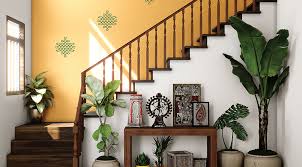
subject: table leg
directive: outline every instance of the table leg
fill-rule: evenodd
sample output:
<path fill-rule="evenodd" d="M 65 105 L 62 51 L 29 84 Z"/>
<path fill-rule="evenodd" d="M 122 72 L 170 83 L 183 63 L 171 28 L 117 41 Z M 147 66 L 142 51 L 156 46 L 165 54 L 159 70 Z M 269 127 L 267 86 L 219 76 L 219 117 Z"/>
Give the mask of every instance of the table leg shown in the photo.
<path fill-rule="evenodd" d="M 212 135 L 214 136 L 209 136 L 208 139 L 208 163 L 209 167 L 217 167 L 217 135 Z"/>
<path fill-rule="evenodd" d="M 125 133 L 124 140 L 124 167 L 131 167 L 132 165 L 132 136 L 130 136 L 126 134 Z"/>

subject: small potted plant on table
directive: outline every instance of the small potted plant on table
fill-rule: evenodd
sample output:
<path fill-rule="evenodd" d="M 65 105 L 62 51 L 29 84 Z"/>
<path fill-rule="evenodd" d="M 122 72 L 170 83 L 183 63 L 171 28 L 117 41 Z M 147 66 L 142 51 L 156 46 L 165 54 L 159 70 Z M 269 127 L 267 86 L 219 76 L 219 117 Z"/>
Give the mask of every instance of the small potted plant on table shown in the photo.
<path fill-rule="evenodd" d="M 141 153 L 143 154 L 138 155 L 135 161 L 136 165 L 136 167 L 150 167 L 150 159 L 145 153 Z"/>
<path fill-rule="evenodd" d="M 92 136 L 94 140 L 98 142 L 97 147 L 99 151 L 104 153 L 104 155 L 99 157 L 94 163 L 92 167 L 120 167 L 119 163 L 116 158 L 111 155 L 116 150 L 115 147 L 118 143 L 118 138 L 119 134 L 111 129 L 111 125 L 107 123 L 107 117 L 113 117 L 115 111 L 114 106 L 125 108 L 126 104 L 124 100 L 114 100 L 114 96 L 116 91 L 120 85 L 120 81 L 114 81 L 110 82 L 103 88 L 101 81 L 96 78 L 92 76 L 87 76 L 85 81 L 87 86 L 92 94 L 82 94 L 82 98 L 86 99 L 88 102 L 83 104 L 81 107 L 81 112 L 85 113 L 89 111 L 95 111 L 99 117 L 100 122 L 100 126 L 95 131 Z"/>
<path fill-rule="evenodd" d="M 46 110 L 53 105 L 53 100 L 54 96 L 50 88 L 46 83 L 46 79 L 43 75 L 47 72 L 42 72 L 35 77 L 33 78 L 27 75 L 26 74 L 27 83 L 25 87 L 25 105 L 28 110 L 31 122 L 32 123 L 41 123 L 42 121 L 44 111 Z"/>
<path fill-rule="evenodd" d="M 247 108 L 246 106 L 239 104 L 235 104 L 237 105 L 232 105 L 225 113 L 218 118 L 214 125 L 217 129 L 221 130 L 223 142 L 225 147 L 225 149 L 218 152 L 218 166 L 221 167 L 242 167 L 243 163 L 244 154 L 241 152 L 233 148 L 234 134 L 235 134 L 237 139 L 244 141 L 247 139 L 248 135 L 245 129 L 244 128 L 237 120 L 241 118 L 246 118 L 249 114 L 248 106 Z M 224 134 L 224 130 L 225 128 L 230 128 L 232 131 L 231 145 L 228 147 L 225 141 Z"/>
<path fill-rule="evenodd" d="M 158 137 L 154 138 L 154 144 L 156 147 L 157 148 L 153 152 L 157 159 L 155 162 L 156 167 L 163 167 L 163 155 L 165 151 L 168 147 L 168 146 L 172 144 L 173 138 L 170 136 L 166 137 Z"/>

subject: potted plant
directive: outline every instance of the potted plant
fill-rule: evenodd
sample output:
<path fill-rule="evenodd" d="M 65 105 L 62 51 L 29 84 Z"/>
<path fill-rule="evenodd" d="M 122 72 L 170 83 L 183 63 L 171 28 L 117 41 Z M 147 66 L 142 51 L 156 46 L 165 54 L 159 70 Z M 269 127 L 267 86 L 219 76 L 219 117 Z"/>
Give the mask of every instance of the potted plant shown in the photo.
<path fill-rule="evenodd" d="M 32 123 L 41 123 L 42 121 L 43 116 L 43 112 L 53 105 L 53 100 L 54 96 L 50 88 L 46 83 L 46 79 L 43 75 L 47 72 L 42 72 L 35 77 L 33 78 L 27 75 L 26 76 L 27 83 L 25 87 L 25 105 L 28 110 L 31 122 Z"/>
<path fill-rule="evenodd" d="M 241 45 L 242 60 L 245 65 L 242 64 L 229 55 L 225 54 L 223 55 L 231 62 L 233 69 L 233 74 L 239 77 L 240 81 L 246 89 L 248 93 L 255 97 L 259 115 L 259 148 L 249 152 L 245 159 L 245 166 L 248 167 L 253 166 L 258 163 L 258 167 L 277 167 L 281 166 L 281 160 L 275 151 L 268 150 L 267 143 L 268 115 L 269 106 L 271 99 L 278 91 L 280 87 L 286 80 L 289 73 L 289 67 L 285 67 L 284 63 L 288 55 L 288 38 L 289 34 L 287 30 L 280 30 L 277 32 L 277 36 L 267 42 L 261 31 L 250 25 L 244 22 L 240 19 L 236 17 L 231 17 L 230 20 L 231 26 L 237 31 L 239 40 Z"/>
<path fill-rule="evenodd" d="M 111 125 L 107 123 L 107 118 L 114 116 L 115 106 L 125 108 L 126 104 L 124 100 L 115 100 L 114 97 L 116 91 L 120 85 L 120 81 L 115 80 L 110 82 L 103 88 L 101 81 L 96 78 L 92 76 L 86 76 L 85 82 L 87 86 L 91 93 L 92 94 L 82 94 L 81 97 L 87 100 L 87 102 L 81 105 L 81 112 L 85 113 L 89 111 L 95 111 L 99 118 L 100 123 L 99 127 L 95 131 L 92 136 L 94 140 L 98 142 L 97 145 L 98 150 L 105 155 L 101 156 L 94 162 L 93 167 L 119 167 L 119 163 L 116 158 L 112 156 L 113 153 L 116 149 L 118 142 L 118 138 L 119 134 L 112 129 Z"/>
<path fill-rule="evenodd" d="M 150 158 L 144 153 L 141 154 L 137 156 L 135 161 L 136 167 L 149 167 L 150 165 Z"/>
<path fill-rule="evenodd" d="M 156 148 L 153 152 L 154 156 L 155 155 L 157 159 L 155 162 L 156 167 L 163 167 L 163 155 L 165 151 L 168 147 L 168 146 L 172 144 L 173 138 L 170 136 L 166 137 L 159 137 L 153 138 L 154 140 L 154 144 Z"/>
<path fill-rule="evenodd" d="M 245 128 L 236 120 L 245 118 L 249 115 L 249 111 L 248 107 L 245 106 L 240 104 L 235 104 L 237 105 L 232 105 L 228 110 L 217 119 L 214 125 L 218 130 L 221 130 L 221 133 L 225 149 L 218 152 L 218 166 L 221 167 L 242 167 L 243 163 L 244 154 L 241 152 L 233 148 L 234 134 L 236 135 L 236 138 L 242 141 L 246 141 L 248 135 L 245 129 Z M 232 133 L 231 142 L 229 146 L 228 147 L 225 141 L 224 132 L 225 127 L 231 129 Z"/>

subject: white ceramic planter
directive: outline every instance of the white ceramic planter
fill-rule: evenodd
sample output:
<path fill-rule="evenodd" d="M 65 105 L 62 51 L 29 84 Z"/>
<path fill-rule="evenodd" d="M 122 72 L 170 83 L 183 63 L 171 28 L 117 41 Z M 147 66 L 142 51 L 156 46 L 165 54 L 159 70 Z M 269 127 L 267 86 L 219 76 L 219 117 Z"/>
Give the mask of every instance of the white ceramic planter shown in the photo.
<path fill-rule="evenodd" d="M 244 161 L 244 167 L 280 167 L 282 166 L 282 162 L 281 158 L 277 155 L 267 156 L 263 156 L 247 154 Z"/>
<path fill-rule="evenodd" d="M 93 164 L 93 166 L 91 167 L 120 167 L 120 165 L 118 161 L 116 160 L 109 160 L 105 161 L 101 160 L 96 160 Z"/>
<path fill-rule="evenodd" d="M 219 151 L 218 154 L 218 167 L 241 167 L 243 166 L 244 154 L 241 152 L 236 150 L 228 151 L 224 150 L 226 151 Z"/>

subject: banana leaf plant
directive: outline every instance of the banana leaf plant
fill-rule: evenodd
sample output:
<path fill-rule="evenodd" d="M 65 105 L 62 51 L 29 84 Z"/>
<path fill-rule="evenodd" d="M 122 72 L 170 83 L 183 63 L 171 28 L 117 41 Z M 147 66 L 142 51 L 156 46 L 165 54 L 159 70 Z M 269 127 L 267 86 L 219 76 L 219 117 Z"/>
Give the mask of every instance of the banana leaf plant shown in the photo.
<path fill-rule="evenodd" d="M 264 153 L 269 152 L 267 145 L 268 114 L 269 105 L 272 97 L 276 94 L 281 86 L 286 80 L 289 74 L 289 67 L 285 67 L 285 61 L 288 56 L 288 44 L 289 46 L 288 38 L 289 34 L 288 30 L 282 29 L 278 31 L 276 36 L 267 42 L 261 31 L 254 27 L 244 22 L 237 17 L 231 17 L 230 20 L 231 26 L 237 31 L 241 49 L 241 58 L 244 64 L 240 63 L 231 56 L 226 54 L 223 55 L 230 61 L 233 68 L 233 74 L 237 76 L 247 92 L 255 97 L 259 113 L 259 149 L 254 151 L 256 154 L 260 152 Z"/>
<path fill-rule="evenodd" d="M 228 110 L 217 119 L 214 125 L 217 129 L 221 130 L 223 142 L 225 147 L 225 150 L 235 150 L 233 149 L 234 133 L 236 136 L 236 138 L 242 141 L 246 141 L 248 137 L 248 134 L 244 127 L 238 121 L 238 119 L 242 119 L 247 117 L 249 114 L 249 108 L 241 104 L 235 104 L 237 105 L 232 105 Z M 232 130 L 232 134 L 231 143 L 229 147 L 227 145 L 225 141 L 224 134 L 224 130 L 225 128 L 229 128 Z"/>
<path fill-rule="evenodd" d="M 101 81 L 95 77 L 90 75 L 86 77 L 85 82 L 91 94 L 83 94 L 80 96 L 88 102 L 82 104 L 81 109 L 81 113 L 91 112 L 95 112 L 99 117 L 100 124 L 98 128 L 94 132 L 92 136 L 95 141 L 97 141 L 97 147 L 99 151 L 105 154 L 98 159 L 103 160 L 112 160 L 115 158 L 110 155 L 117 150 L 114 147 L 118 145 L 118 138 L 119 134 L 117 132 L 113 131 L 111 125 L 107 123 L 107 118 L 114 116 L 115 108 L 113 107 L 118 107 L 125 108 L 127 103 L 123 100 L 115 100 L 114 97 L 116 91 L 120 85 L 120 81 L 116 80 L 109 82 L 104 88 Z"/>
<path fill-rule="evenodd" d="M 50 88 L 46 83 L 46 79 L 44 75 L 47 72 L 43 72 L 39 74 L 32 78 L 31 76 L 27 75 L 26 76 L 27 83 L 25 87 L 25 106 L 29 109 L 31 110 L 36 109 L 42 114 L 45 110 L 52 106 L 53 106 L 53 100 L 54 96 Z"/>

